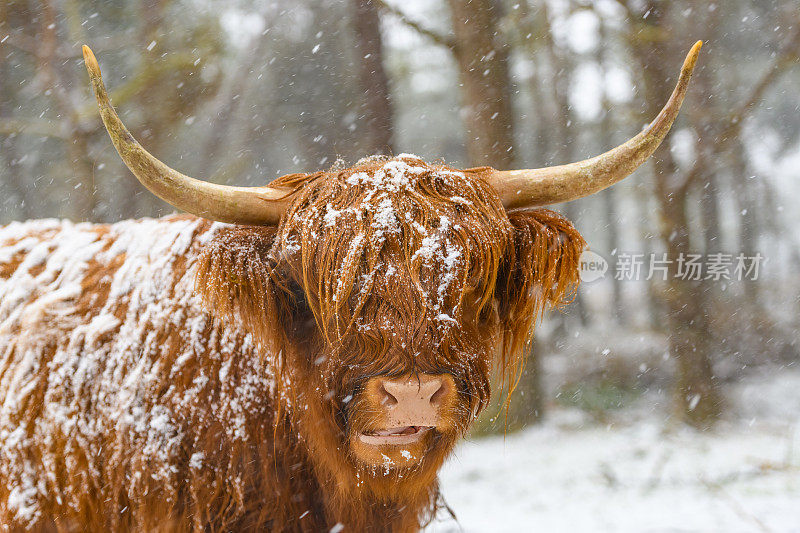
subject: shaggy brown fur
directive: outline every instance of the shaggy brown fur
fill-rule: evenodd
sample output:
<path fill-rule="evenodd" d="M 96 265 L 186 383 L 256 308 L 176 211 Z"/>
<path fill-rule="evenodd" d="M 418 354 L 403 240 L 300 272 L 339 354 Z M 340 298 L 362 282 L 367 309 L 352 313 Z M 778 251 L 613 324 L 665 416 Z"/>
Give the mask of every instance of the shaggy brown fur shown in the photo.
<path fill-rule="evenodd" d="M 577 283 L 577 264 L 584 241 L 568 221 L 547 209 L 507 213 L 479 169 L 459 171 L 407 157 L 368 161 L 345 170 L 282 178 L 279 184 L 296 189 L 291 206 L 278 228 L 223 226 L 187 217 L 102 226 L 38 223 L 0 228 L 0 485 L 0 521 L 7 530 L 320 531 L 341 523 L 347 531 L 414 531 L 435 515 L 438 505 L 437 470 L 488 400 L 491 366 L 497 363 L 512 390 L 521 369 L 521 351 L 545 306 L 563 303 Z M 365 462 L 352 447 L 354 435 L 373 428 L 376 407 L 362 388 L 369 377 L 411 375 L 418 372 L 450 375 L 456 385 L 458 401 L 444 413 L 419 462 L 405 463 L 393 455 L 382 465 Z"/>

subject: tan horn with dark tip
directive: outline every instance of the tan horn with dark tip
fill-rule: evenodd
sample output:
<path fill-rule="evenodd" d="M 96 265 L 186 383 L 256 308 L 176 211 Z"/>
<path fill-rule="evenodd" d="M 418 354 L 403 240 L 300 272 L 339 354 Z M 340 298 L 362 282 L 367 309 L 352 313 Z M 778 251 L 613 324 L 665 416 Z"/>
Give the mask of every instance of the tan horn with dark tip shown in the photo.
<path fill-rule="evenodd" d="M 287 197 L 291 191 L 269 187 L 237 187 L 214 184 L 189 177 L 169 167 L 147 152 L 131 135 L 113 108 L 102 80 L 99 64 L 89 46 L 83 46 L 83 55 L 104 124 L 119 155 L 130 170 L 144 186 L 158 197 L 179 209 L 201 217 L 222 222 L 255 225 L 277 225 L 288 204 Z"/>
<path fill-rule="evenodd" d="M 507 209 L 541 206 L 569 201 L 596 193 L 618 182 L 631 174 L 650 157 L 665 137 L 680 110 L 702 44 L 699 40 L 692 48 L 685 59 L 677 84 L 669 100 L 659 114 L 647 128 L 625 143 L 594 158 L 569 164 L 544 168 L 501 171 L 493 171 L 489 179 Z"/>

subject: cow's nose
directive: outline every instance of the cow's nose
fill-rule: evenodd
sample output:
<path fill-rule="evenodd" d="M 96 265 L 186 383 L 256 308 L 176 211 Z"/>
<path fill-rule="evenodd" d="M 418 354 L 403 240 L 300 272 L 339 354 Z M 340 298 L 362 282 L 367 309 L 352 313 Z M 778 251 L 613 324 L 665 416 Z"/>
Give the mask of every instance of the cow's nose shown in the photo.
<path fill-rule="evenodd" d="M 447 409 L 450 401 L 451 396 L 455 395 L 455 385 L 453 379 L 448 375 L 417 374 L 398 378 L 377 378 L 374 390 L 378 393 L 376 398 L 385 409 L 387 428 L 410 426 L 437 426 L 442 415 L 442 409 Z"/>
<path fill-rule="evenodd" d="M 389 406 L 400 404 L 409 407 L 416 405 L 428 408 L 431 404 L 436 405 L 440 402 L 443 395 L 443 382 L 442 377 L 428 374 L 420 374 L 396 380 L 385 379 L 382 383 L 382 387 L 384 395 L 384 405 Z"/>

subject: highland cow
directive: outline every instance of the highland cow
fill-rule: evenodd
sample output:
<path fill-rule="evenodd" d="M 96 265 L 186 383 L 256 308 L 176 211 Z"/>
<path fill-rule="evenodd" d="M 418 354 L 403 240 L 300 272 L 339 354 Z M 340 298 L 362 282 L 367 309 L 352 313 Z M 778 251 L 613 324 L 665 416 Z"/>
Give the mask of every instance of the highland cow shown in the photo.
<path fill-rule="evenodd" d="M 653 123 L 630 141 L 594 159 L 547 169 L 506 171 L 483 168 L 459 170 L 406 155 L 367 158 L 350 168 L 280 177 L 267 187 L 246 188 L 215 185 L 186 177 L 155 159 L 132 138 L 110 105 L 94 55 L 85 47 L 85 59 L 106 128 L 125 163 L 149 190 L 189 215 L 98 225 L 49 220 L 10 224 L 0 230 L 0 523 L 5 530 L 62 531 L 379 531 L 417 531 L 441 507 L 436 472 L 489 400 L 493 369 L 498 366 L 510 390 L 521 371 L 521 353 L 545 307 L 562 305 L 576 289 L 578 257 L 586 244 L 572 225 L 559 214 L 539 207 L 595 193 L 628 175 L 655 150 L 677 116 L 699 48 L 699 42 L 688 56 L 673 96 Z"/>

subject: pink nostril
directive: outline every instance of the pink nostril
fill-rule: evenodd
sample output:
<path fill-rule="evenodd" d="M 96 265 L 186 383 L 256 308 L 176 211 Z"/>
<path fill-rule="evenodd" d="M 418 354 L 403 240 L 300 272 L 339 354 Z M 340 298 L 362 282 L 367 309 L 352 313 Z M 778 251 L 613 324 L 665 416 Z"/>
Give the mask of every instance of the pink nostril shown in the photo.
<path fill-rule="evenodd" d="M 392 406 L 398 403 L 397 398 L 387 390 L 385 382 L 381 387 L 381 391 L 383 394 L 381 401 L 382 404 L 386 406 Z"/>
<path fill-rule="evenodd" d="M 440 380 L 438 386 L 433 393 L 430 398 L 430 403 L 437 406 L 441 403 L 443 398 L 445 395 L 446 388 Z"/>

